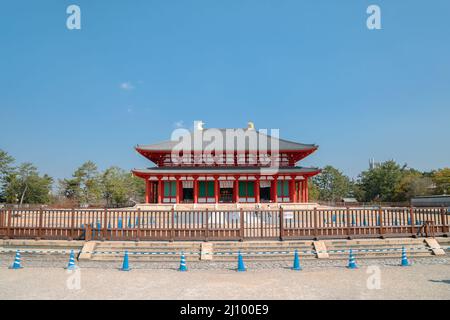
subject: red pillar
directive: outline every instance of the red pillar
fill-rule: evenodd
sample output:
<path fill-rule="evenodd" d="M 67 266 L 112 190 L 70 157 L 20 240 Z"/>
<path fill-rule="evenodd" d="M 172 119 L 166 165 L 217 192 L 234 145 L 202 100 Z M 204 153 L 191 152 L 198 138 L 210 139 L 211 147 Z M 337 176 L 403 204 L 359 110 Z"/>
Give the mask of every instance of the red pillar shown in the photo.
<path fill-rule="evenodd" d="M 296 177 L 291 177 L 291 180 L 289 180 L 289 192 L 290 202 L 295 202 L 295 182 L 294 178 Z"/>
<path fill-rule="evenodd" d="M 197 182 L 198 177 L 194 177 L 193 183 L 193 187 L 194 197 L 193 196 L 194 203 L 197 203 L 198 201 L 198 180 Z"/>
<path fill-rule="evenodd" d="M 219 184 L 218 177 L 216 176 L 214 176 L 214 189 L 215 203 L 219 203 Z"/>
<path fill-rule="evenodd" d="M 145 203 L 150 203 L 150 191 L 151 185 L 150 187 L 150 182 L 147 177 L 146 180 L 146 184 L 145 199 Z"/>
<path fill-rule="evenodd" d="M 177 204 L 180 203 L 180 179 L 178 176 L 176 179 L 176 202 Z"/>
<path fill-rule="evenodd" d="M 305 185 L 306 185 L 305 181 L 306 181 L 304 177 L 304 181 L 303 179 L 301 184 L 302 190 L 301 189 L 302 196 L 302 201 L 300 202 L 306 202 L 306 194 L 305 189 L 306 191 Z"/>
<path fill-rule="evenodd" d="M 235 176 L 234 186 L 233 190 L 234 194 L 234 199 L 235 203 L 239 203 L 239 176 Z"/>
<path fill-rule="evenodd" d="M 309 202 L 308 186 L 308 180 L 309 179 L 305 178 L 305 202 Z"/>
<path fill-rule="evenodd" d="M 158 178 L 158 203 L 162 203 L 163 187 L 163 182 L 161 178 Z"/>
<path fill-rule="evenodd" d="M 256 177 L 255 184 L 255 202 L 258 203 L 260 202 L 260 178 L 258 177 Z"/>
<path fill-rule="evenodd" d="M 274 176 L 274 180 L 272 182 L 272 188 L 271 186 L 272 194 L 272 201 L 274 202 L 278 202 L 277 188 L 278 184 L 277 181 L 278 183 L 278 177 L 276 176 Z"/>

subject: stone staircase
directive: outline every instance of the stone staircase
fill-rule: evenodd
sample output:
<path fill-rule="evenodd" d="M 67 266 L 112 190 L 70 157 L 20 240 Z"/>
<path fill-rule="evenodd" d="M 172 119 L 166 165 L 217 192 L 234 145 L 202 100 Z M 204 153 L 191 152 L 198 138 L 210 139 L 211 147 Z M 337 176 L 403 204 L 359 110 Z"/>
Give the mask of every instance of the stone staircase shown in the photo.
<path fill-rule="evenodd" d="M 188 261 L 208 260 L 219 261 L 236 261 L 237 252 L 241 252 L 247 261 L 279 261 L 292 260 L 294 250 L 298 250 L 302 259 L 348 259 L 348 249 L 352 249 L 356 257 L 367 259 L 380 258 L 398 258 L 401 254 L 402 247 L 406 248 L 408 257 L 430 257 L 437 254 L 445 254 L 445 250 L 432 250 L 426 239 L 401 238 L 403 239 L 394 239 L 325 240 L 321 241 L 254 241 L 234 242 L 230 241 L 198 242 L 91 242 L 96 245 L 90 247 L 91 255 L 80 255 L 81 258 L 99 261 L 120 261 L 123 257 L 123 252 L 127 249 L 131 261 L 178 261 L 180 257 L 180 252 L 184 252 Z M 437 238 L 437 245 L 448 246 L 448 238 Z"/>
<path fill-rule="evenodd" d="M 313 241 L 247 241 L 245 242 L 213 242 L 213 249 L 214 253 L 213 261 L 227 261 L 236 260 L 236 256 L 238 252 L 241 252 L 246 261 L 251 261 L 274 260 L 279 261 L 288 260 L 292 260 L 293 251 L 298 250 L 304 259 L 315 259 L 316 255 L 312 252 L 314 249 Z M 292 252 L 290 253 L 283 253 L 285 252 Z"/>
<path fill-rule="evenodd" d="M 366 259 L 375 258 L 395 258 L 400 256 L 402 247 L 405 247 L 408 257 L 424 257 L 434 255 L 424 239 L 401 238 L 399 239 L 387 239 L 381 240 L 377 239 L 343 240 L 330 240 L 324 241 L 330 259 L 347 259 L 349 254 L 348 252 L 351 248 L 356 257 L 360 256 Z M 359 251 L 359 250 L 369 249 L 375 251 Z M 338 252 L 343 250 L 348 250 L 346 252 Z"/>
<path fill-rule="evenodd" d="M 136 242 L 128 241 L 81 241 L 19 240 L 0 240 L 0 250 L 13 251 L 18 249 L 23 250 L 38 251 L 42 253 L 56 254 L 60 251 L 70 251 L 81 252 L 77 257 L 81 260 L 108 261 L 121 261 L 125 250 L 128 251 L 130 261 L 153 261 L 157 262 L 172 261 L 179 261 L 181 252 L 185 253 L 187 261 L 211 260 L 216 261 L 236 261 L 236 255 L 240 250 L 246 261 L 281 261 L 292 260 L 294 250 L 298 249 L 301 259 L 327 259 L 344 260 L 348 259 L 348 250 L 352 249 L 357 259 L 390 258 L 398 258 L 401 254 L 401 248 L 406 247 L 408 257 L 415 258 L 449 254 L 450 238 L 440 237 L 433 238 L 362 239 L 348 240 L 296 241 L 246 241 L 242 242 L 234 241 L 189 242 L 147 241 Z M 32 256 L 34 252 L 26 254 Z M 372 251 L 363 251 L 368 248 Z"/>
<path fill-rule="evenodd" d="M 126 250 L 129 254 L 129 261 L 136 261 L 179 261 L 180 257 L 180 252 L 186 253 L 186 260 L 191 261 L 199 260 L 201 249 L 201 242 L 160 242 L 156 241 L 148 242 L 128 242 L 107 241 L 103 242 L 95 242 L 95 245 L 90 247 L 86 254 L 80 253 L 80 259 L 83 259 L 99 261 L 117 261 L 123 259 L 123 252 Z M 139 252 L 140 254 L 135 254 Z"/>

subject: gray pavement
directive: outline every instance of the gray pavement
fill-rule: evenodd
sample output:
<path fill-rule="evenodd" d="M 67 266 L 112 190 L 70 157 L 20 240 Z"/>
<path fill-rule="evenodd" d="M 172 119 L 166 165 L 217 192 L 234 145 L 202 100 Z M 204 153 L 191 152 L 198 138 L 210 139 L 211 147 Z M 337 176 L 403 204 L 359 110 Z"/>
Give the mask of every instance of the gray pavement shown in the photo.
<path fill-rule="evenodd" d="M 10 255 L 0 255 L 0 299 L 395 299 L 450 299 L 450 264 L 448 258 L 425 258 L 412 260 L 413 266 L 400 268 L 398 259 L 366 259 L 358 261 L 360 268 L 356 270 L 345 269 L 346 261 L 340 260 L 305 260 L 302 264 L 304 269 L 298 272 L 290 270 L 290 262 L 261 262 L 247 263 L 248 272 L 234 272 L 235 264 L 215 262 L 188 262 L 189 272 L 176 272 L 177 263 L 169 262 L 131 262 L 132 271 L 126 272 L 118 271 L 119 262 L 80 262 L 78 272 L 68 272 L 62 268 L 67 262 L 65 256 L 44 256 L 40 261 L 34 257 L 25 257 L 23 262 L 24 270 L 10 270 L 6 268 L 12 260 Z"/>

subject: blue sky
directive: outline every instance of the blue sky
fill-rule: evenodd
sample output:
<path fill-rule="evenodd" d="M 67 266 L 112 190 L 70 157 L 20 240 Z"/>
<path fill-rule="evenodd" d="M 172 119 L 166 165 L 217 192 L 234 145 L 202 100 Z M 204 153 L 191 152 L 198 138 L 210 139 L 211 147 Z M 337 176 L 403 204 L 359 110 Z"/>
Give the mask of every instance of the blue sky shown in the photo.
<path fill-rule="evenodd" d="M 166 140 L 178 123 L 190 127 L 194 120 L 203 120 L 207 127 L 244 127 L 250 119 L 259 128 L 279 128 L 283 138 L 301 142 L 319 144 L 319 150 L 300 164 L 319 166 L 331 164 L 353 177 L 368 166 L 369 157 L 379 161 L 393 159 L 424 171 L 450 165 L 450 160 L 450 2 L 446 0 L 418 1 L 365 1 L 207 0 L 133 1 L 79 0 L 3 1 L 0 10 L 0 148 L 6 150 L 20 162 L 31 161 L 42 171 L 58 178 L 67 177 L 86 160 L 93 160 L 102 169 L 115 164 L 126 169 L 148 166 L 149 162 L 134 151 L 133 146 Z M 74 3 L 81 7 L 82 30 L 66 29 L 66 7 Z M 382 30 L 368 30 L 366 9 L 372 3 L 381 7 Z"/>

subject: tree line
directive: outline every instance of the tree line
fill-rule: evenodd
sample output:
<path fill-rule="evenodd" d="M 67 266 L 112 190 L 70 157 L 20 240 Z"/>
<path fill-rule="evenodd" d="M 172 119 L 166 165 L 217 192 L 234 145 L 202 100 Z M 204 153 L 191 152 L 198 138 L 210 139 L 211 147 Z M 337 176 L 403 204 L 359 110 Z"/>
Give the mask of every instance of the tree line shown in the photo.
<path fill-rule="evenodd" d="M 407 164 L 401 165 L 392 160 L 381 163 L 367 170 L 361 172 L 356 179 L 351 179 L 339 170 L 331 166 L 327 166 L 322 169 L 322 173 L 312 178 L 312 182 L 309 186 L 309 194 L 311 200 L 329 201 L 334 202 L 339 201 L 345 197 L 351 197 L 356 199 L 361 202 L 405 202 L 416 196 L 437 195 L 450 194 L 450 168 L 445 168 L 428 172 L 422 172 L 412 168 L 408 168 Z"/>
<path fill-rule="evenodd" d="M 15 164 L 15 160 L 7 152 L 0 150 L 0 203 L 21 204 L 51 204 L 57 206 L 97 206 L 120 207 L 144 201 L 145 191 L 145 184 L 143 180 L 134 176 L 129 172 L 118 167 L 111 167 L 103 171 L 99 171 L 95 163 L 87 161 L 74 171 L 71 178 L 56 180 L 56 191 L 53 187 L 55 182 L 53 178 L 46 174 L 41 175 L 33 164 L 29 163 Z M 422 172 L 397 163 L 391 160 L 379 164 L 372 168 L 361 172 L 356 179 L 351 179 L 333 166 L 327 166 L 323 168 L 322 173 L 312 178 L 309 187 L 309 197 L 311 201 L 327 201 L 336 202 L 345 197 L 352 197 L 361 202 L 400 202 L 409 201 L 412 197 L 420 195 L 433 195 L 450 194 L 450 168 L 445 168 L 428 172 Z"/>
<path fill-rule="evenodd" d="M 87 161 L 74 171 L 71 178 L 57 180 L 55 191 L 54 186 L 55 180 L 47 174 L 41 175 L 33 164 L 29 163 L 15 164 L 14 158 L 4 151 L 0 149 L 0 203 L 17 204 L 47 204 L 64 207 L 75 206 L 87 207 L 92 206 L 120 207 L 142 202 L 145 194 L 145 184 L 143 180 L 134 176 L 130 172 L 114 166 L 100 172 L 93 161 Z"/>

